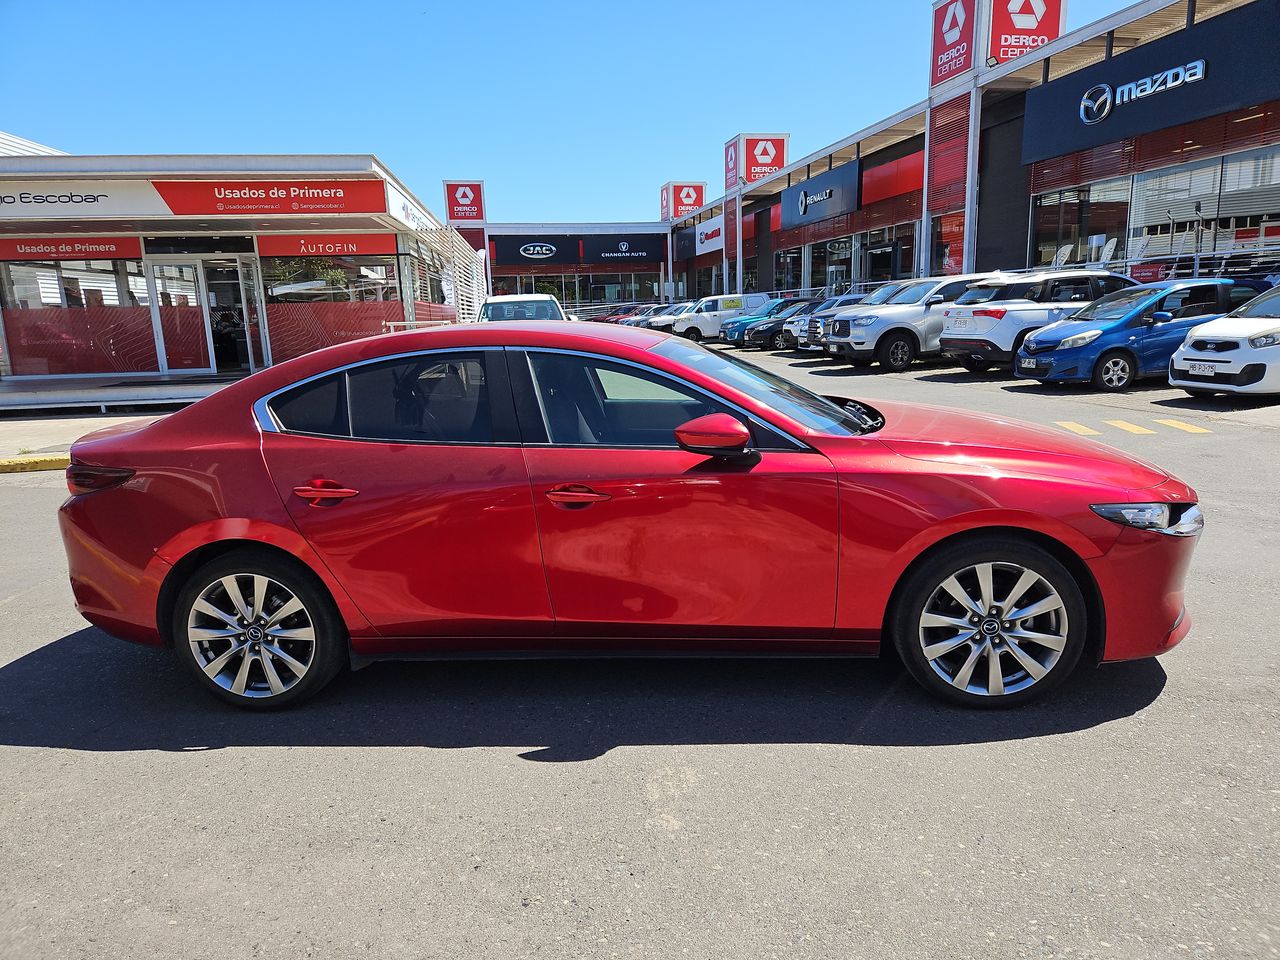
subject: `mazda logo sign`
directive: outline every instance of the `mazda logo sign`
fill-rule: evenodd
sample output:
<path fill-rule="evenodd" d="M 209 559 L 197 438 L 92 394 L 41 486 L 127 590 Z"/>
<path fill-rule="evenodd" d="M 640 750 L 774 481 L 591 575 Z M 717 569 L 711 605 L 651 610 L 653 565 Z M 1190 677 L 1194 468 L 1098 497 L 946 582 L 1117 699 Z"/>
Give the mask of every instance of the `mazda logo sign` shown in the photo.
<path fill-rule="evenodd" d="M 1089 125 L 1098 123 L 1106 119 L 1110 114 L 1113 106 L 1114 98 L 1113 91 L 1110 85 L 1104 83 L 1096 85 L 1085 92 L 1081 100 L 1079 108 L 1079 115 L 1082 122 Z"/>
<path fill-rule="evenodd" d="M 556 247 L 548 243 L 529 243 L 519 247 L 519 252 L 521 256 L 532 259 L 543 259 L 551 257 L 556 254 Z"/>

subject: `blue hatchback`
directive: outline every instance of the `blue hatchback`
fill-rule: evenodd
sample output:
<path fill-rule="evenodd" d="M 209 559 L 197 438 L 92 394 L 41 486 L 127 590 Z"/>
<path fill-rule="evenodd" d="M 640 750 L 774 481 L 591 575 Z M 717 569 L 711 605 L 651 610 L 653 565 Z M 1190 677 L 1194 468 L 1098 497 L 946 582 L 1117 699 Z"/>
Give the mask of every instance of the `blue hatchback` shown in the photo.
<path fill-rule="evenodd" d="M 1100 297 L 1070 317 L 1035 330 L 1024 340 L 1014 363 L 1016 376 L 1048 382 L 1091 382 L 1098 390 L 1124 391 L 1139 377 L 1166 375 L 1169 361 L 1192 327 L 1226 313 L 1268 289 L 1269 285 L 1258 280 L 1199 279 L 1161 281 L 1128 287 Z"/>

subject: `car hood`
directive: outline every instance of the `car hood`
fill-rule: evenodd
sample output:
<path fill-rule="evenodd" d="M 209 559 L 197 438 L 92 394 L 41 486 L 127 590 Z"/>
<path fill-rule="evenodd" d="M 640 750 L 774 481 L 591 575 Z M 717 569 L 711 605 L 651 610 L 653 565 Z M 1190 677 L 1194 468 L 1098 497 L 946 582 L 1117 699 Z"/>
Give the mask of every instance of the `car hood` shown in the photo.
<path fill-rule="evenodd" d="M 892 316 L 904 313 L 917 312 L 922 309 L 923 304 L 911 304 L 889 305 L 871 305 L 846 308 L 837 315 L 842 318 L 849 317 L 873 315 L 878 316 Z"/>
<path fill-rule="evenodd" d="M 1191 329 L 1190 336 L 1199 337 L 1218 337 L 1240 339 L 1259 336 L 1280 329 L 1280 318 L 1270 317 L 1248 317 L 1227 315 L 1198 325 Z"/>
<path fill-rule="evenodd" d="M 1170 475 L 1154 465 L 1107 446 L 1055 430 L 1005 418 L 966 413 L 928 405 L 877 401 L 876 406 L 885 418 L 885 426 L 873 435 L 898 455 L 912 459 L 940 463 L 980 465 L 995 473 L 1032 475 L 1099 483 L 1129 490 L 1151 487 L 1167 481 Z"/>

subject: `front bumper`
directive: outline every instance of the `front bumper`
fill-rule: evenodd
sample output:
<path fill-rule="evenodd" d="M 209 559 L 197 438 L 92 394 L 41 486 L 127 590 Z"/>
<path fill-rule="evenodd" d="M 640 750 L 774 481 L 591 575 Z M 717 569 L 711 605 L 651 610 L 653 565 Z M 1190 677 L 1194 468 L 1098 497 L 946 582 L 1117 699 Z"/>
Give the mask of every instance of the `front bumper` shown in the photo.
<path fill-rule="evenodd" d="M 1171 385 L 1189 389 L 1203 389 L 1244 394 L 1280 394 L 1280 362 L 1269 363 L 1257 359 L 1261 351 L 1250 349 L 1236 350 L 1227 355 L 1186 350 L 1180 347 L 1171 360 L 1168 369 L 1168 378 Z M 1213 366 L 1213 373 L 1192 373 L 1189 366 L 1193 363 L 1202 363 Z"/>
<path fill-rule="evenodd" d="M 828 339 L 824 347 L 826 355 L 848 359 L 868 359 L 874 356 L 874 345 L 868 345 L 864 342 Z"/>
<path fill-rule="evenodd" d="M 1052 349 L 1036 354 L 1030 354 L 1021 349 L 1013 360 L 1013 371 L 1017 377 L 1045 382 L 1080 382 L 1091 380 L 1098 352 L 1083 347 L 1067 350 Z M 1028 361 L 1034 365 L 1028 366 Z"/>
<path fill-rule="evenodd" d="M 1013 353 L 990 341 L 977 338 L 944 337 L 941 340 L 941 354 L 945 357 L 956 359 L 972 358 L 989 362 L 1005 364 L 1013 361 Z"/>

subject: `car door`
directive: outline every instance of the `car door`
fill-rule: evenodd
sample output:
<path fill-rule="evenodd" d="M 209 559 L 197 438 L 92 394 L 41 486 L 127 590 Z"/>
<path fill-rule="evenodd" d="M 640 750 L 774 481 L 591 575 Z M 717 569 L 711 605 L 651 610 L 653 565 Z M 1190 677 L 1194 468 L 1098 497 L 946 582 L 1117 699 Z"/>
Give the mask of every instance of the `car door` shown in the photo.
<path fill-rule="evenodd" d="M 508 351 L 557 633 L 566 636 L 678 638 L 827 637 L 833 629 L 837 564 L 837 480 L 829 459 L 696 387 L 646 367 L 592 355 L 544 350 Z M 680 449 L 673 432 L 680 423 L 714 412 L 726 412 L 748 424 L 757 453 L 741 459 L 711 458 Z"/>
<path fill-rule="evenodd" d="M 273 481 L 295 524 L 378 631 L 390 638 L 550 635 L 552 620 L 536 529 L 536 519 L 501 349 L 430 351 L 350 367 L 303 383 L 261 403 L 262 452 Z M 407 642 L 392 646 L 391 651 L 413 647 Z"/>
<path fill-rule="evenodd" d="M 952 303 L 962 295 L 975 280 L 970 279 L 941 284 L 926 297 L 923 305 L 924 313 L 918 324 L 921 334 L 922 351 L 928 353 L 940 351 L 940 340 L 946 320 L 945 312 L 948 304 Z M 934 302 L 934 298 L 941 296 L 941 301 Z"/>
<path fill-rule="evenodd" d="M 1205 283 L 1186 286 L 1170 292 L 1144 311 L 1138 331 L 1139 341 L 1139 373 L 1154 374 L 1166 370 L 1169 361 L 1192 327 L 1224 312 L 1226 308 L 1220 302 L 1227 290 L 1223 284 Z M 1170 315 L 1168 319 L 1163 318 L 1164 313 Z"/>

